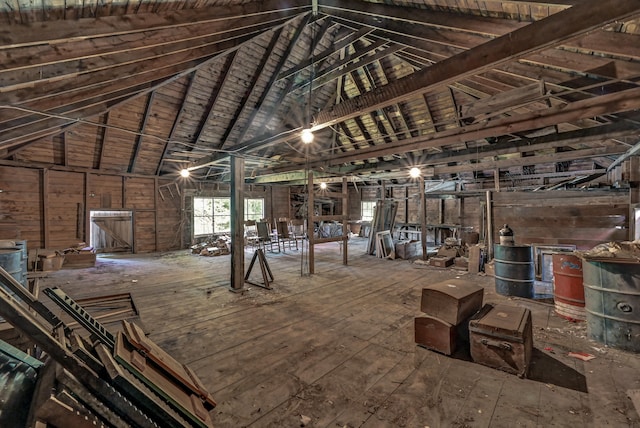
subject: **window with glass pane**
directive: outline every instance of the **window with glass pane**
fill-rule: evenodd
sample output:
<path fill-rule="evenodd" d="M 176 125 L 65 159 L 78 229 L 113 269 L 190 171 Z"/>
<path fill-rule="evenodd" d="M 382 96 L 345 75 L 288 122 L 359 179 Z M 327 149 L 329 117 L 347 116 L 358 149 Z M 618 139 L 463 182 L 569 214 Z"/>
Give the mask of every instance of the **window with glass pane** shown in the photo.
<path fill-rule="evenodd" d="M 260 198 L 259 199 L 245 198 L 245 211 L 244 215 L 246 220 L 253 220 L 258 221 L 264 217 L 264 199 Z"/>
<path fill-rule="evenodd" d="M 194 235 L 204 235 L 213 233 L 213 200 L 210 198 L 194 198 L 193 205 L 194 209 L 193 213 L 194 219 L 193 223 Z"/>
<path fill-rule="evenodd" d="M 230 232 L 230 220 L 231 216 L 230 203 L 230 198 L 214 198 L 214 208 L 213 212 L 214 222 L 214 232 L 217 233 L 226 232 Z"/>
<path fill-rule="evenodd" d="M 370 221 L 373 219 L 373 215 L 375 206 L 375 202 L 364 201 L 362 202 L 361 203 L 361 220 L 366 221 Z"/>

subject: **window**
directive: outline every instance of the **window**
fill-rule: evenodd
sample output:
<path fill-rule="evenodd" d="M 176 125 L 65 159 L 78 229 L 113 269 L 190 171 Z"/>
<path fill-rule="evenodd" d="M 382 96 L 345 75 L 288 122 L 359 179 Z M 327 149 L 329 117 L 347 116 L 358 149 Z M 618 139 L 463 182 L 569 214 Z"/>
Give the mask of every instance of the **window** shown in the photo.
<path fill-rule="evenodd" d="M 368 201 L 365 201 L 361 202 L 361 220 L 364 221 L 372 221 L 373 219 L 373 215 L 375 206 L 375 202 Z"/>
<path fill-rule="evenodd" d="M 245 198 L 245 203 L 244 212 L 245 220 L 253 220 L 258 221 L 264 217 L 264 199 L 260 198 L 261 199 L 255 199 Z"/>
<path fill-rule="evenodd" d="M 194 236 L 204 235 L 208 235 L 216 233 L 226 233 L 230 232 L 231 217 L 230 198 L 202 198 L 194 197 L 193 202 L 193 230 Z M 256 199 L 246 198 L 244 202 L 245 220 L 258 220 L 264 217 L 264 199 Z"/>
<path fill-rule="evenodd" d="M 209 198 L 194 198 L 193 205 L 194 205 L 193 216 L 193 230 L 194 235 L 205 235 L 213 233 L 213 199 Z"/>

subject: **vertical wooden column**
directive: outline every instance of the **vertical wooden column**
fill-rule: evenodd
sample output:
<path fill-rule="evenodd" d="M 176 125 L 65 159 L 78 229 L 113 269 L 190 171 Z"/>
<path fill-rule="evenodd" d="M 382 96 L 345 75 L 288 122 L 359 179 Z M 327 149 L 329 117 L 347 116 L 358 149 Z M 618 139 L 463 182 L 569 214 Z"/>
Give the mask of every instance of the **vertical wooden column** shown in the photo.
<path fill-rule="evenodd" d="M 343 264 L 346 265 L 348 264 L 348 233 L 349 235 L 348 226 L 348 187 L 347 178 L 343 176 L 342 187 L 342 220 L 343 228 L 342 226 L 343 234 Z"/>
<path fill-rule="evenodd" d="M 499 170 L 497 167 L 494 171 L 494 184 L 495 190 L 496 192 L 500 192 L 499 174 Z"/>
<path fill-rule="evenodd" d="M 492 195 L 491 191 L 486 191 L 486 207 L 487 213 L 486 217 L 487 221 L 486 240 L 488 259 L 491 260 L 493 256 L 493 229 L 492 206 Z"/>
<path fill-rule="evenodd" d="M 313 173 L 309 170 L 308 177 L 308 181 L 307 212 L 307 235 L 309 246 L 308 258 L 309 266 L 309 274 L 314 274 L 314 222 L 315 218 L 314 211 L 314 192 Z"/>
<path fill-rule="evenodd" d="M 89 201 L 90 195 L 90 175 L 87 171 L 84 175 L 84 198 L 83 196 L 84 204 L 84 215 L 83 219 L 84 229 L 84 235 L 82 239 L 87 245 L 91 245 L 90 226 L 90 212 L 91 210 Z"/>
<path fill-rule="evenodd" d="M 50 243 L 49 228 L 48 209 L 49 203 L 48 195 L 49 181 L 49 169 L 43 169 L 42 172 L 41 198 L 42 206 L 42 212 L 41 210 L 42 220 L 43 244 L 44 248 L 48 248 Z"/>
<path fill-rule="evenodd" d="M 424 179 L 421 177 L 419 180 L 420 206 L 420 221 L 422 256 L 422 260 L 427 260 L 427 236 L 426 207 L 426 203 L 425 186 Z"/>
<path fill-rule="evenodd" d="M 230 196 L 231 220 L 231 234 L 232 238 L 231 259 L 231 282 L 230 287 L 232 291 L 241 291 L 244 285 L 244 181 L 245 177 L 244 170 L 244 159 L 236 156 L 230 156 L 231 169 Z"/>
<path fill-rule="evenodd" d="M 160 243 L 159 232 L 160 227 L 159 222 L 159 186 L 158 179 L 156 176 L 154 179 L 154 214 L 155 236 L 155 251 L 160 251 L 159 244 Z"/>

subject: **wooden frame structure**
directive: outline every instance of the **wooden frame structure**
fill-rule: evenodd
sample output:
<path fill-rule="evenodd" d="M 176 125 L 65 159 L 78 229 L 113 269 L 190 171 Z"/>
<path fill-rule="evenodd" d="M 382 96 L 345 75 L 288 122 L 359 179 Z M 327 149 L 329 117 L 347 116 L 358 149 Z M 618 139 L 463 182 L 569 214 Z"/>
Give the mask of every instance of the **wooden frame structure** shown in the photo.
<path fill-rule="evenodd" d="M 341 199 L 342 205 L 342 215 L 320 215 L 316 216 L 314 210 L 314 196 L 321 193 L 315 191 L 313 177 L 313 172 L 308 172 L 308 185 L 307 214 L 308 218 L 307 225 L 307 234 L 309 242 L 309 274 L 315 274 L 314 249 L 314 245 L 330 242 L 342 242 L 343 265 L 348 265 L 348 232 L 347 228 L 348 216 L 348 193 L 347 178 L 343 176 L 342 185 L 342 192 L 322 191 L 321 195 L 325 197 Z M 314 233 L 314 225 L 316 221 L 342 221 L 342 235 L 337 237 L 315 238 Z"/>

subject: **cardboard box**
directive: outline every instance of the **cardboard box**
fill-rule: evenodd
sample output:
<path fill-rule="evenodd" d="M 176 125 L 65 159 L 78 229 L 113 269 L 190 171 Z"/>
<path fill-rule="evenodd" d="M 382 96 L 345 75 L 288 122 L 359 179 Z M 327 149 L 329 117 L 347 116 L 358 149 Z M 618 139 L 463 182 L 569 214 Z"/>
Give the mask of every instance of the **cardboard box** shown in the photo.
<path fill-rule="evenodd" d="M 421 242 L 416 240 L 403 240 L 405 241 L 400 241 L 395 244 L 395 254 L 397 258 L 405 259 L 409 259 L 416 256 L 421 253 Z"/>
<path fill-rule="evenodd" d="M 435 257 L 431 257 L 429 260 L 429 264 L 430 266 L 441 267 L 447 267 L 451 266 L 454 262 L 454 258 L 452 257 L 436 256 Z"/>

